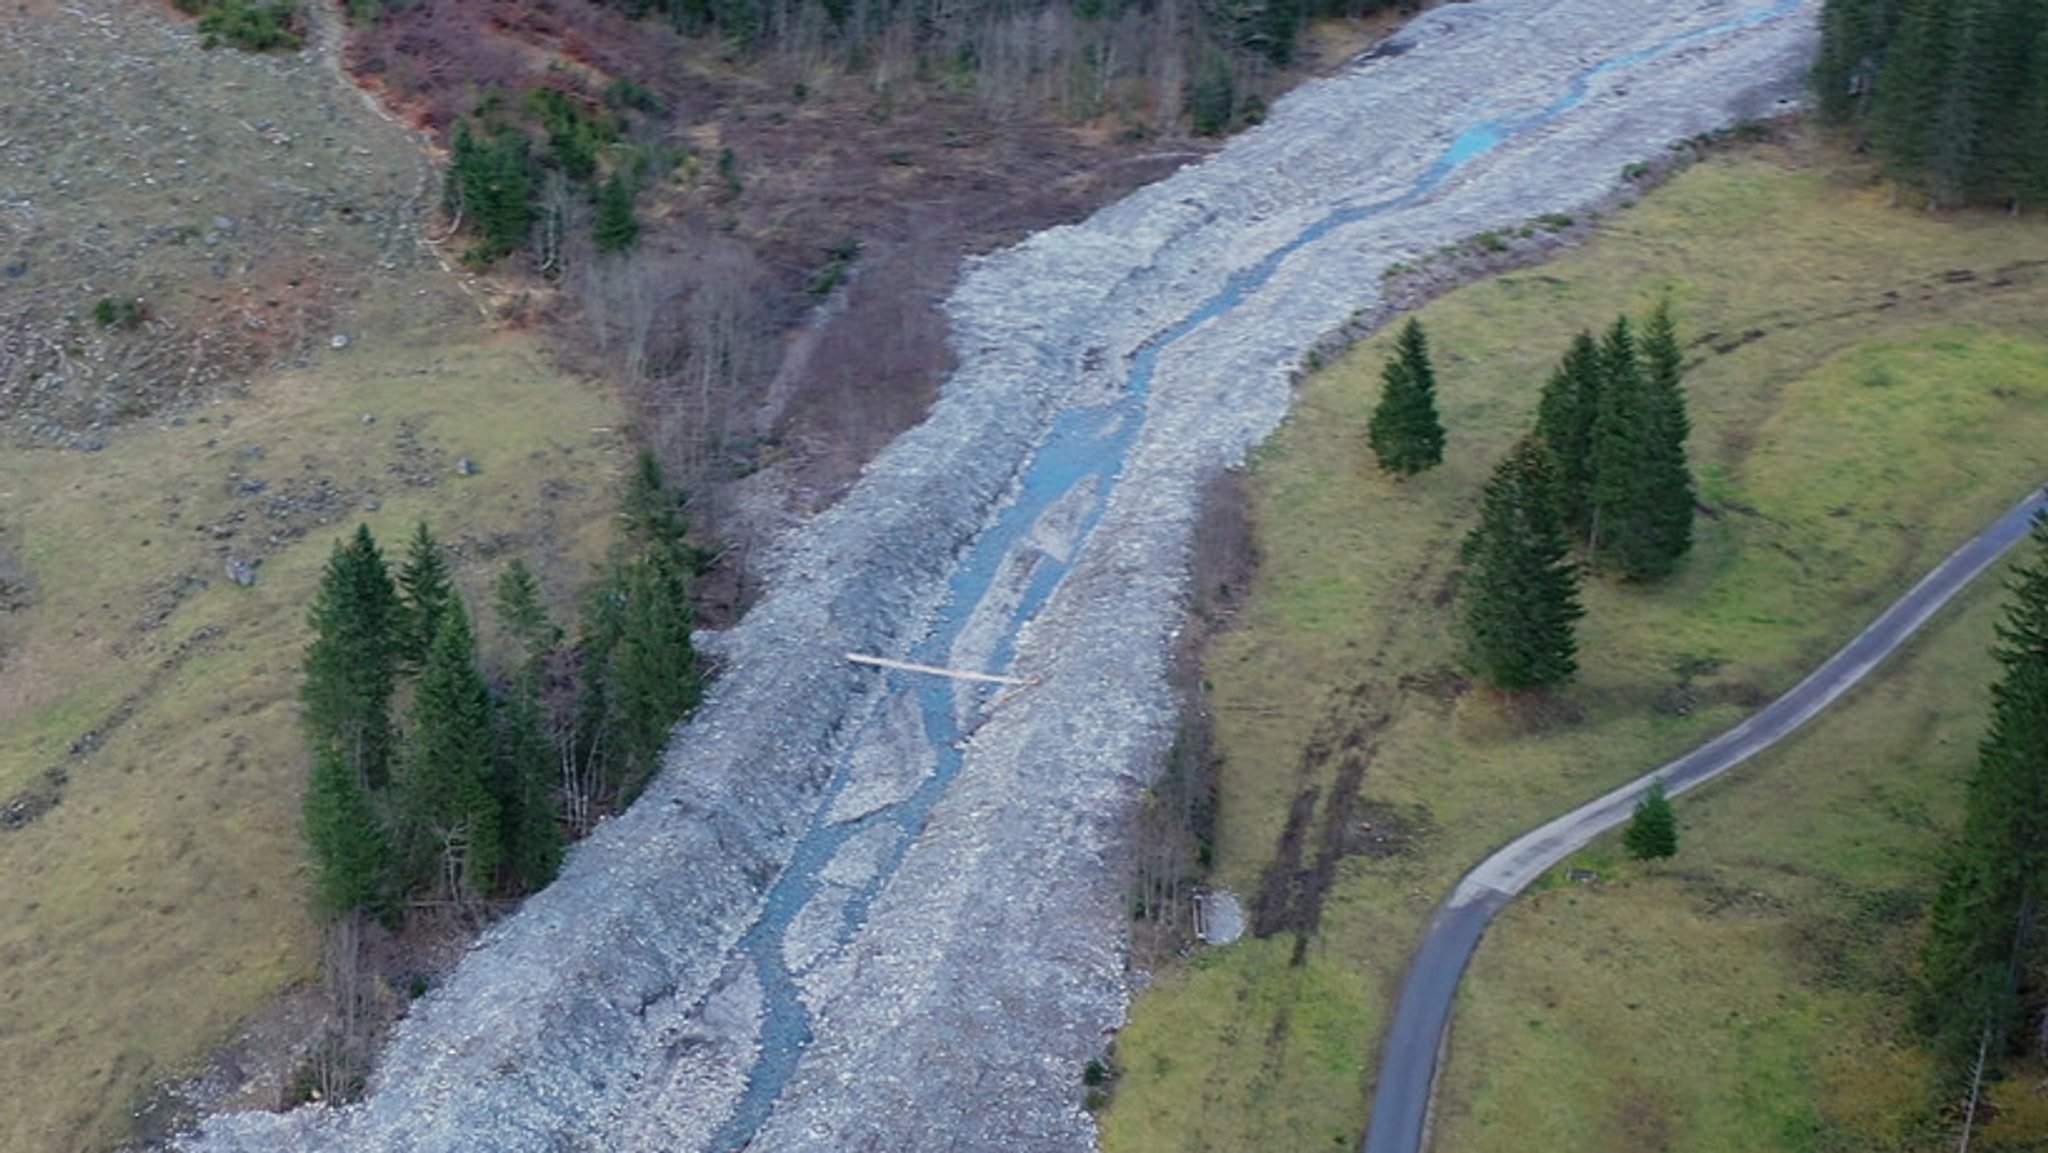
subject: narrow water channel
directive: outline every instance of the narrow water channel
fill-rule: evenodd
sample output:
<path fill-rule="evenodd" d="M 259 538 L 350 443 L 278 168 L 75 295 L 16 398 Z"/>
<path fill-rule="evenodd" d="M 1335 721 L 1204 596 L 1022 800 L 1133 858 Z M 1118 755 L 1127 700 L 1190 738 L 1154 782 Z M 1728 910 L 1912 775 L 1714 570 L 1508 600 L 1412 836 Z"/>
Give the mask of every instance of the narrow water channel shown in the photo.
<path fill-rule="evenodd" d="M 1429 196 L 1466 165 L 1516 137 L 1539 128 L 1581 103 L 1601 74 L 1647 63 L 1699 41 L 1787 15 L 1804 0 L 1773 0 L 1644 49 L 1616 56 L 1581 71 L 1546 105 L 1468 124 L 1459 131 L 1431 165 L 1397 196 L 1338 208 L 1227 281 L 1210 299 L 1144 344 L 1132 357 L 1121 393 L 1106 404 L 1069 410 L 1058 417 L 1022 476 L 1016 498 L 977 539 L 951 578 L 947 601 L 909 660 L 950 666 L 967 629 L 986 630 L 989 611 L 1000 614 L 1002 628 L 983 671 L 999 672 L 1010 660 L 1016 631 L 1037 614 L 1088 541 L 1115 489 L 1123 462 L 1142 428 L 1159 356 L 1195 330 L 1229 314 L 1264 285 L 1286 259 L 1336 230 L 1407 208 Z M 910 693 L 933 761 L 929 772 L 903 797 L 847 818 L 838 803 L 854 775 L 843 760 L 790 862 L 766 895 L 762 914 L 738 945 L 753 966 L 766 996 L 765 1020 L 746 1092 L 709 1147 L 719 1153 L 744 1150 L 757 1134 L 792 1078 L 813 1034 L 801 984 L 804 974 L 850 944 L 866 922 L 869 906 L 890 881 L 962 764 L 963 718 L 970 718 L 999 691 L 993 687 L 965 688 L 942 678 L 889 671 L 884 692 L 850 748 L 881 726 L 900 723 L 887 704 Z M 1045 548 L 1034 542 L 1034 528 L 1066 517 L 1067 548 Z M 873 858 L 833 879 L 831 866 L 856 839 Z M 809 941 L 822 917 L 828 942 L 822 949 Z M 802 919 L 801 942 L 790 931 Z"/>

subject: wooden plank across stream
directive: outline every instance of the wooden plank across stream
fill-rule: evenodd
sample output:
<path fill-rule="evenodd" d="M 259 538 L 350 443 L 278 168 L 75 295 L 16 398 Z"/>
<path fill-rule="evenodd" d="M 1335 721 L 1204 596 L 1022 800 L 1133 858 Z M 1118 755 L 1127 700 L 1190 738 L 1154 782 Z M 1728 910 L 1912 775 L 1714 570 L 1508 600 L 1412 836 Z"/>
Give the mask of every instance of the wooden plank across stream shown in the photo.
<path fill-rule="evenodd" d="M 845 658 L 851 662 L 908 672 L 929 674 L 970 681 L 1010 685 L 1026 685 L 1032 683 L 1029 679 L 908 662 L 864 654 L 847 653 Z"/>

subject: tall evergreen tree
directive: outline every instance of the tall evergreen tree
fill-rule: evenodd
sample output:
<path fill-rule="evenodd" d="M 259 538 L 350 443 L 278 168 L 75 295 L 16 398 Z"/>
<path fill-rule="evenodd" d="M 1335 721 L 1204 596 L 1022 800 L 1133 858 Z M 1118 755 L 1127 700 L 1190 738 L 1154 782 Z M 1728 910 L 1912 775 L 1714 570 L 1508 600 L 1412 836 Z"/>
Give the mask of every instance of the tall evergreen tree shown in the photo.
<path fill-rule="evenodd" d="M 625 566 L 622 575 L 623 599 L 619 635 L 607 669 L 613 732 L 625 771 L 618 783 L 624 794 L 635 795 L 654 770 L 674 725 L 694 709 L 701 695 L 702 679 L 690 633 L 693 620 L 686 579 L 669 557 L 657 550 Z"/>
<path fill-rule="evenodd" d="M 1498 688 L 1514 692 L 1556 686 L 1576 672 L 1575 621 L 1583 614 L 1577 598 L 1577 575 L 1560 515 L 1555 465 L 1547 449 L 1531 438 L 1523 438 L 1500 464 L 1482 492 L 1480 522 L 1464 544 L 1465 577 L 1460 587 L 1461 617 L 1468 662 L 1477 675 Z"/>
<path fill-rule="evenodd" d="M 519 659 L 514 679 L 533 670 L 559 647 L 563 639 L 563 630 L 550 619 L 542 600 L 539 582 L 525 561 L 515 557 L 495 584 L 494 607 L 502 629 L 518 647 Z"/>
<path fill-rule="evenodd" d="M 476 665 L 474 641 L 466 612 L 458 596 L 451 597 L 416 687 L 400 797 L 415 882 L 425 881 L 443 888 L 447 896 L 467 897 L 488 893 L 501 858 L 501 818 L 493 788 L 493 729 L 488 689 Z"/>
<path fill-rule="evenodd" d="M 1952 864 L 1932 910 L 1923 959 L 1920 1017 L 1954 1067 L 1987 1031 L 1997 1046 L 2016 1035 L 2025 1003 L 2048 998 L 2048 972 L 2022 964 L 2026 955 L 2042 951 L 2035 926 L 2048 890 L 2048 517 L 2036 519 L 2031 536 L 2035 556 L 2015 574 L 1996 652 L 2003 673 L 1992 689 L 1992 720 L 1969 785 L 1964 824 Z"/>
<path fill-rule="evenodd" d="M 1382 368 L 1383 392 L 1369 423 L 1369 442 L 1382 470 L 1399 475 L 1413 475 L 1441 463 L 1445 436 L 1435 406 L 1435 376 L 1430 360 L 1426 335 L 1419 322 L 1411 317 L 1398 336 L 1395 356 Z"/>
<path fill-rule="evenodd" d="M 1822 44 L 1815 72 L 1824 114 L 1861 125 L 1894 176 L 1925 187 L 1941 202 L 1996 202 L 2042 197 L 2048 190 L 2048 138 L 2036 98 L 2048 90 L 2048 7 L 2035 0 L 1828 0 L 1822 19 Z"/>
<path fill-rule="evenodd" d="M 301 692 L 305 722 L 316 753 L 330 749 L 338 753 L 370 790 L 382 787 L 388 779 L 393 746 L 389 704 L 395 685 L 400 604 L 381 553 L 366 525 L 360 525 L 348 540 L 335 544 L 308 616 L 314 635 L 306 651 Z"/>
<path fill-rule="evenodd" d="M 1659 307 L 1648 323 L 1646 345 L 1639 346 L 1628 318 L 1618 317 L 1602 341 L 1600 401 L 1588 456 L 1591 467 L 1589 538 L 1595 556 L 1630 580 L 1649 582 L 1671 574 L 1690 547 L 1694 492 L 1683 446 L 1690 430 L 1679 380 L 1679 355 L 1667 311 Z M 1643 363 L 1645 350 L 1651 361 L 1647 373 Z"/>
<path fill-rule="evenodd" d="M 1582 330 L 1573 340 L 1563 360 L 1547 382 L 1539 402 L 1534 435 L 1549 449 L 1558 468 L 1561 512 L 1568 530 L 1583 535 L 1589 531 L 1591 521 L 1592 457 L 1593 431 L 1600 408 L 1602 365 L 1599 349 L 1591 332 Z"/>
<path fill-rule="evenodd" d="M 695 572 L 698 558 L 686 542 L 689 525 L 685 515 L 686 495 L 667 484 L 659 461 L 651 451 L 642 450 L 627 475 L 621 511 L 628 548 L 637 553 L 659 551 L 668 555 L 682 572 Z"/>
<path fill-rule="evenodd" d="M 1595 557 L 1619 561 L 1620 542 L 1632 541 L 1642 516 L 1640 468 L 1645 420 L 1642 378 L 1632 329 L 1625 316 L 1617 318 L 1603 338 L 1600 347 L 1601 383 L 1589 455 L 1592 479 L 1589 495 L 1589 542 Z"/>
<path fill-rule="evenodd" d="M 450 164 L 444 183 L 444 209 L 470 223 L 475 239 L 467 257 L 477 264 L 488 264 L 524 246 L 536 219 L 534 168 L 526 135 L 515 127 L 492 131 L 473 126 L 470 120 L 458 121 L 451 139 Z"/>
<path fill-rule="evenodd" d="M 1656 579 L 1674 572 L 1691 547 L 1697 494 L 1685 452 L 1691 426 L 1682 385 L 1683 359 L 1667 299 L 1659 301 L 1644 323 L 1641 348 L 1643 365 L 1644 458 L 1641 465 L 1647 535 L 1645 553 L 1648 561 L 1628 574 L 1634 579 Z"/>
<path fill-rule="evenodd" d="M 497 743 L 492 792 L 498 808 L 505 866 L 516 889 L 535 892 L 552 881 L 560 867 L 564 851 L 564 840 L 554 801 L 556 770 L 555 748 L 544 729 L 543 714 L 534 686 L 529 682 L 515 682 L 497 711 Z"/>
<path fill-rule="evenodd" d="M 396 578 L 404 611 L 399 635 L 400 657 L 403 663 L 416 669 L 422 665 L 454 595 L 453 583 L 439 546 L 425 523 L 421 521 L 409 541 L 406 558 Z"/>
<path fill-rule="evenodd" d="M 382 824 L 366 790 L 360 773 L 337 748 L 325 747 L 316 756 L 302 807 L 305 832 L 313 861 L 316 902 L 327 912 L 336 915 L 357 911 L 373 911 L 379 903 L 390 869 L 390 846 Z"/>
<path fill-rule="evenodd" d="M 635 215 L 633 193 L 622 174 L 615 172 L 598 190 L 593 235 L 597 250 L 603 254 L 631 249 L 638 240 L 639 224 Z"/>
<path fill-rule="evenodd" d="M 541 601 L 538 582 L 524 562 L 515 558 L 497 581 L 495 607 L 502 629 L 516 644 L 519 656 L 499 705 L 494 790 L 501 814 L 506 869 L 516 887 L 530 892 L 546 886 L 558 871 L 565 847 L 555 799 L 558 752 L 547 731 L 542 692 L 545 667 L 562 640 L 562 630 L 550 620 Z"/>

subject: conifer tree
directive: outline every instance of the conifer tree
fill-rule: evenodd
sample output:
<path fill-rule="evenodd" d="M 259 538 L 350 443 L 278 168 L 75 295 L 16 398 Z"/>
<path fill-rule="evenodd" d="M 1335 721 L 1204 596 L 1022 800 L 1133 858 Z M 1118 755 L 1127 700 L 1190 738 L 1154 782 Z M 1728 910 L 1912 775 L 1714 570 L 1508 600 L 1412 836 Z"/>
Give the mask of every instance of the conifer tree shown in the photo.
<path fill-rule="evenodd" d="M 1821 52 L 1814 72 L 1824 114 L 1861 126 L 1894 176 L 1927 189 L 1938 202 L 2004 202 L 2041 198 L 2048 190 L 2048 127 L 2043 127 L 2040 97 L 2048 92 L 2048 7 L 2035 0 L 1828 0 L 1823 14 Z"/>
<path fill-rule="evenodd" d="M 1522 439 L 1501 463 L 1482 492 L 1480 522 L 1464 544 L 1465 576 L 1460 587 L 1461 617 L 1468 662 L 1478 676 L 1501 690 L 1520 691 L 1552 687 L 1569 679 L 1576 671 L 1575 621 L 1583 614 L 1577 598 L 1577 574 L 1559 513 L 1555 465 L 1547 449 L 1530 437 Z"/>
<path fill-rule="evenodd" d="M 451 897 L 472 897 L 488 892 L 501 857 L 500 814 L 492 789 L 493 735 L 489 691 L 476 665 L 473 635 L 460 596 L 453 596 L 443 616 L 417 685 L 401 786 L 402 820 L 407 833 L 414 880 L 433 883 Z"/>
<path fill-rule="evenodd" d="M 1600 400 L 1588 455 L 1591 467 L 1589 542 L 1595 557 L 1632 581 L 1652 581 L 1671 574 L 1690 547 L 1694 492 L 1683 444 L 1690 431 L 1679 381 L 1679 355 L 1667 311 L 1660 306 L 1646 328 L 1646 341 L 1640 347 L 1626 316 L 1618 317 L 1602 341 Z M 1652 360 L 1646 373 L 1645 354 Z"/>
<path fill-rule="evenodd" d="M 1662 859 L 1674 856 L 1677 850 L 1677 826 L 1673 809 L 1661 781 L 1654 782 L 1635 807 L 1631 822 L 1623 833 L 1624 846 L 1632 857 L 1639 860 Z"/>
<path fill-rule="evenodd" d="M 550 620 L 541 602 L 538 582 L 523 561 L 515 558 L 496 584 L 496 610 L 502 628 L 518 647 L 519 658 L 499 706 L 494 790 L 501 813 L 506 868 L 515 886 L 530 892 L 548 885 L 558 871 L 565 847 L 555 801 L 556 749 L 546 730 L 546 710 L 541 699 L 545 666 L 562 640 L 562 630 Z"/>
<path fill-rule="evenodd" d="M 1617 559 L 1618 541 L 1630 541 L 1641 518 L 1641 488 L 1639 481 L 1644 420 L 1642 379 L 1632 330 L 1626 317 L 1618 317 L 1602 339 L 1600 350 L 1601 383 L 1590 448 L 1589 545 L 1596 558 Z"/>
<path fill-rule="evenodd" d="M 385 831 L 357 770 L 339 750 L 331 746 L 322 749 L 316 756 L 302 808 L 305 831 L 313 861 L 316 902 L 331 915 L 373 910 L 379 903 L 390 865 L 390 847 Z"/>
<path fill-rule="evenodd" d="M 674 725 L 696 707 L 703 684 L 690 634 L 693 620 L 686 579 L 667 555 L 655 549 L 623 568 L 621 618 L 617 643 L 611 653 L 607 673 L 613 733 L 626 770 L 617 784 L 627 796 L 635 794 L 654 770 Z"/>
<path fill-rule="evenodd" d="M 1591 518 L 1592 459 L 1593 430 L 1600 407 L 1602 368 L 1598 345 L 1589 331 L 1581 331 L 1573 340 L 1563 360 L 1547 382 L 1539 402 L 1535 435 L 1550 451 L 1558 469 L 1561 513 L 1569 531 L 1582 535 L 1589 530 Z"/>
<path fill-rule="evenodd" d="M 451 577 L 439 547 L 425 523 L 420 522 L 409 542 L 406 559 L 399 572 L 397 582 L 404 611 L 399 641 L 401 662 L 415 669 L 420 667 L 447 611 L 454 593 Z"/>
<path fill-rule="evenodd" d="M 1643 365 L 1644 458 L 1640 467 L 1644 494 L 1647 561 L 1628 574 L 1634 580 L 1658 579 L 1675 571 L 1691 546 L 1696 493 L 1685 450 L 1691 428 L 1682 385 L 1683 363 L 1668 299 L 1659 301 L 1644 323 L 1641 349 Z"/>
<path fill-rule="evenodd" d="M 444 183 L 444 209 L 470 223 L 476 240 L 467 256 L 474 263 L 488 264 L 523 247 L 536 219 L 534 171 L 527 137 L 519 130 L 480 131 L 466 120 L 458 122 L 451 139 L 450 164 Z"/>
<path fill-rule="evenodd" d="M 2020 964 L 2048 887 L 2048 518 L 2037 518 L 2031 534 L 2035 557 L 2015 574 L 1996 653 L 2003 672 L 1992 690 L 1992 720 L 1969 785 L 1963 830 L 1950 869 L 1931 912 L 1929 936 L 1924 947 L 1920 1006 L 1922 1022 L 1952 1064 L 1972 1050 L 1987 1031 L 1997 1046 L 2016 1033 L 2021 1005 L 2048 992 L 2037 986 L 2048 974 Z"/>
<path fill-rule="evenodd" d="M 1398 336 L 1395 356 L 1382 368 L 1383 392 L 1369 423 L 1369 442 L 1382 470 L 1399 475 L 1413 475 L 1441 463 L 1445 436 L 1435 406 L 1435 380 L 1424 329 L 1411 317 Z"/>
<path fill-rule="evenodd" d="M 497 716 L 497 744 L 492 789 L 499 812 L 505 867 L 516 888 L 530 892 L 546 886 L 558 872 L 564 852 L 564 840 L 554 801 L 555 749 L 543 726 L 543 713 L 531 678 L 515 681 L 502 701 Z"/>
<path fill-rule="evenodd" d="M 561 645 L 564 631 L 551 620 L 542 602 L 539 581 L 522 559 L 515 557 L 497 581 L 495 587 L 494 607 L 503 630 L 518 646 L 520 660 L 513 679 L 529 674 Z"/>
<path fill-rule="evenodd" d="M 634 210 L 633 192 L 621 174 L 615 172 L 599 189 L 593 226 L 594 239 L 597 250 L 603 254 L 631 249 L 638 240 L 639 226 Z"/>
<path fill-rule="evenodd" d="M 315 752 L 337 751 L 368 789 L 381 788 L 388 779 L 393 743 L 389 708 L 395 682 L 400 606 L 383 557 L 366 525 L 360 525 L 346 542 L 336 542 L 308 616 L 314 635 L 305 655 L 301 695 L 305 722 Z"/>
<path fill-rule="evenodd" d="M 678 571 L 688 573 L 696 570 L 694 551 L 685 543 L 689 527 L 684 512 L 686 495 L 667 485 L 660 463 L 651 451 L 642 450 L 628 473 L 621 511 L 628 547 L 636 552 L 661 551 L 675 561 Z"/>

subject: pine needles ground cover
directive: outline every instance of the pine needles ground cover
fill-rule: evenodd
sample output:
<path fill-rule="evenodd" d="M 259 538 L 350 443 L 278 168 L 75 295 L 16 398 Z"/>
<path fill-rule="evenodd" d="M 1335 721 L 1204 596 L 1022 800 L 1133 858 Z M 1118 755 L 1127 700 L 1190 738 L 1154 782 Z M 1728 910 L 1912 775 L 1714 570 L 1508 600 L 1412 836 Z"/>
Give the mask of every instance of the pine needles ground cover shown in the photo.
<path fill-rule="evenodd" d="M 1211 649 L 1206 672 L 1223 767 L 1215 880 L 1252 898 L 1285 852 L 1291 814 L 1314 852 L 1348 748 L 1368 757 L 1356 802 L 1331 842 L 1356 847 L 1337 862 L 1298 970 L 1289 933 L 1207 952 L 1159 977 L 1117 1043 L 1121 1078 L 1103 1124 L 1110 1151 L 1338 1148 L 1361 1132 L 1382 1025 L 1423 925 L 1461 871 L 1515 833 L 1707 739 L 1798 679 L 1941 557 L 2037 483 L 2048 452 L 2048 345 L 2038 334 L 2048 227 L 2000 216 L 1947 219 L 1894 209 L 1865 169 L 1817 141 L 1708 159 L 1604 226 L 1584 250 L 1450 294 L 1420 312 L 1430 335 L 1447 441 L 1443 466 L 1397 484 L 1378 475 L 1364 437 L 1393 334 L 1383 332 L 1304 386 L 1295 418 L 1257 455 L 1250 480 L 1262 571 L 1235 628 Z M 1668 294 L 1687 350 L 1692 462 L 1706 505 L 1683 569 L 1655 586 L 1588 581 L 1579 631 L 1580 677 L 1554 702 L 1517 704 L 1469 688 L 1456 667 L 1454 569 L 1485 476 L 1532 419 L 1538 391 L 1576 331 L 1644 312 Z M 1688 827 L 1677 868 L 1701 838 Z"/>

